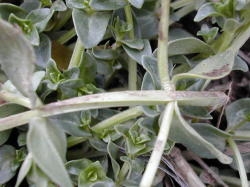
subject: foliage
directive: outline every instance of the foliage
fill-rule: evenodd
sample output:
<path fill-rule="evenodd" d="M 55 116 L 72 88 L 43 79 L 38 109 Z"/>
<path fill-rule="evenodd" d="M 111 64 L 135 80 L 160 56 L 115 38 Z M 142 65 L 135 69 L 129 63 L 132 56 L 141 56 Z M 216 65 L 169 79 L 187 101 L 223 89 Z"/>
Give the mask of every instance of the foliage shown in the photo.
<path fill-rule="evenodd" d="M 246 175 L 250 170 L 249 151 L 241 155 L 236 145 L 242 141 L 249 141 L 250 101 L 247 97 L 229 104 L 229 97 L 222 92 L 204 91 L 212 80 L 217 80 L 227 76 L 234 70 L 248 71 L 247 64 L 236 55 L 250 35 L 250 2 L 240 0 L 229 0 L 208 2 L 201 0 L 178 0 L 164 5 L 167 1 L 141 0 L 55 0 L 25 0 L 16 4 L 0 3 L 0 46 L 1 84 L 0 97 L 2 101 L 0 108 L 0 184 L 8 186 L 14 182 L 16 187 L 26 184 L 32 186 L 71 186 L 90 187 L 103 186 L 107 187 L 120 186 L 157 186 L 165 185 L 161 176 L 163 171 L 173 180 L 180 184 L 184 183 L 182 178 L 172 172 L 172 164 L 159 164 L 165 157 L 161 154 L 170 155 L 173 148 L 180 144 L 200 157 L 207 159 L 218 159 L 223 165 L 230 164 L 232 170 L 226 171 L 233 177 L 234 171 L 239 171 L 242 186 L 249 186 Z M 182 28 L 177 28 L 174 23 L 195 10 L 196 14 L 193 20 L 200 23 L 200 29 L 195 36 Z M 225 112 L 228 127 L 224 130 L 218 128 L 209 120 L 213 118 L 212 112 L 220 109 Z M 162 15 L 156 12 L 166 5 L 170 12 Z M 147 178 L 146 172 L 151 169 L 154 182 Z M 157 173 L 156 178 L 151 160 L 155 160 Z M 139 89 L 127 91 L 131 84 Z M 158 47 L 154 46 L 158 38 Z"/>

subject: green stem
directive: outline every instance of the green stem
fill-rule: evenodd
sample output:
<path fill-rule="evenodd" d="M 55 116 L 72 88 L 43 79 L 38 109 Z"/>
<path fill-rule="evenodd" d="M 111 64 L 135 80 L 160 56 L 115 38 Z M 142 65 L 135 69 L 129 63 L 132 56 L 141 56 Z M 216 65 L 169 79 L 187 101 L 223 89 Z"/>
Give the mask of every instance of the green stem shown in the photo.
<path fill-rule="evenodd" d="M 26 97 L 18 95 L 2 90 L 1 92 L 0 90 L 0 98 L 4 100 L 5 101 L 18 104 L 19 105 L 25 106 L 25 107 L 29 108 L 33 107 L 31 105 L 30 99 Z"/>
<path fill-rule="evenodd" d="M 28 122 L 33 117 L 46 117 L 61 114 L 85 110 L 106 108 L 113 107 L 134 106 L 143 105 L 148 106 L 155 105 L 166 104 L 170 102 L 177 101 L 179 105 L 204 106 L 215 106 L 219 107 L 225 104 L 227 97 L 224 93 L 220 92 L 204 92 L 182 91 L 169 92 L 167 91 L 162 91 L 130 91 L 116 92 L 104 93 L 82 96 L 69 99 L 52 103 L 38 107 L 35 109 L 0 119 L 0 131 L 6 130 L 12 128 L 22 125 Z"/>
<path fill-rule="evenodd" d="M 84 137 L 77 137 L 71 136 L 67 138 L 67 148 L 68 148 L 72 147 L 78 144 L 86 141 L 88 139 Z"/>
<path fill-rule="evenodd" d="M 79 67 L 81 61 L 81 57 L 84 51 L 84 48 L 79 38 L 78 38 L 76 42 L 72 56 L 69 64 L 68 69 L 72 68 L 73 67 Z"/>
<path fill-rule="evenodd" d="M 236 160 L 236 163 L 238 167 L 240 177 L 241 181 L 241 186 L 244 187 L 248 187 L 248 181 L 246 171 L 244 165 L 244 163 L 238 148 L 236 144 L 232 138 L 229 138 L 228 141 L 229 144 L 234 153 L 234 156 Z"/>
<path fill-rule="evenodd" d="M 244 130 L 237 130 L 232 136 L 232 137 L 234 140 L 245 141 L 250 141 L 250 131 Z"/>
<path fill-rule="evenodd" d="M 159 25 L 158 47 L 157 55 L 158 61 L 158 70 L 162 88 L 165 90 L 174 90 L 169 85 L 170 79 L 168 67 L 168 36 L 169 16 L 169 0 L 162 0 L 161 3 L 161 19 Z"/>
<path fill-rule="evenodd" d="M 166 107 L 164 113 L 163 111 L 163 116 L 161 121 L 159 133 L 156 140 L 153 151 L 151 155 L 142 179 L 140 185 L 140 187 L 148 187 L 152 186 L 153 180 L 157 171 L 158 167 L 160 163 L 162 154 L 163 154 L 166 143 L 172 120 L 175 104 L 175 102 L 170 102 Z"/>
<path fill-rule="evenodd" d="M 131 108 L 127 110 L 113 116 L 105 120 L 104 120 L 92 127 L 92 130 L 98 133 L 102 132 L 105 128 L 106 129 L 113 127 L 114 125 L 128 121 L 128 120 L 136 118 L 144 114 L 142 107 L 138 106 L 138 107 Z"/>
<path fill-rule="evenodd" d="M 128 84 L 129 90 L 137 90 L 137 63 L 133 59 L 129 58 L 128 65 L 128 73 L 129 71 Z M 129 32 L 129 39 L 134 40 L 135 38 L 134 29 L 134 25 L 133 21 L 132 12 L 130 5 L 126 5 L 124 9 L 125 10 L 125 14 L 128 25 L 132 26 L 131 27 L 131 30 Z"/>
<path fill-rule="evenodd" d="M 73 28 L 71 29 L 61 36 L 59 37 L 57 41 L 58 41 L 58 43 L 62 44 L 62 45 L 69 41 L 71 39 L 75 36 L 76 36 L 76 33 L 75 28 Z"/>

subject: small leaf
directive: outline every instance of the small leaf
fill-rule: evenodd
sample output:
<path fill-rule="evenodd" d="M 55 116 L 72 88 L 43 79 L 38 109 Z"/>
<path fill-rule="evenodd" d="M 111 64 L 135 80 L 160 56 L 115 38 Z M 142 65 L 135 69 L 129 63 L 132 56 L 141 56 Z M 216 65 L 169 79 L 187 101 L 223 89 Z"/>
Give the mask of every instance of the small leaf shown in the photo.
<path fill-rule="evenodd" d="M 18 174 L 17 180 L 15 186 L 16 187 L 20 186 L 21 183 L 24 179 L 30 170 L 32 165 L 32 161 L 33 162 L 31 153 L 29 153 L 26 157 L 24 161 L 23 162 Z"/>
<path fill-rule="evenodd" d="M 198 22 L 206 18 L 206 17 L 215 16 L 223 16 L 223 14 L 221 14 L 218 12 L 217 11 L 214 7 L 214 3 L 206 3 L 204 4 L 199 8 L 197 13 L 194 19 L 195 22 Z"/>
<path fill-rule="evenodd" d="M 131 4 L 135 7 L 139 9 L 141 8 L 144 2 L 144 0 L 128 0 L 130 3 Z"/>
<path fill-rule="evenodd" d="M 246 60 L 245 62 L 240 56 L 236 56 L 235 59 L 234 65 L 232 69 L 233 70 L 239 70 L 244 72 L 248 72 L 249 70 Z"/>
<path fill-rule="evenodd" d="M 30 128 L 28 132 L 27 139 L 27 146 L 34 160 L 39 167 L 44 173 L 50 177 L 52 181 L 63 187 L 72 187 L 71 181 L 64 166 L 65 155 L 66 151 L 66 139 L 64 134 L 57 126 L 50 124 L 46 119 L 42 118 L 34 118 L 30 120 Z"/>
<path fill-rule="evenodd" d="M 231 72 L 234 63 L 235 55 L 235 51 L 229 48 L 229 49 L 223 52 L 210 57 L 202 61 L 191 70 L 189 72 L 185 73 L 178 74 L 173 77 L 174 80 L 177 80 L 181 78 L 200 78 L 212 80 L 217 79 L 219 79 L 227 75 Z"/>
<path fill-rule="evenodd" d="M 141 50 L 144 48 L 144 41 L 141 39 L 136 39 L 134 40 L 122 40 L 121 42 L 130 48 L 134 49 Z"/>
<path fill-rule="evenodd" d="M 93 48 L 92 51 L 93 56 L 98 59 L 105 60 L 111 60 L 116 59 L 119 55 L 116 50 L 110 49 L 101 49 L 97 47 L 98 48 Z"/>
<path fill-rule="evenodd" d="M 21 18 L 24 18 L 26 16 L 27 12 L 23 9 L 18 6 L 8 3 L 0 3 L 0 17 L 5 20 L 8 20 L 9 16 L 11 13 L 16 15 L 17 16 Z"/>
<path fill-rule="evenodd" d="M 34 104 L 37 96 L 33 90 L 32 86 L 32 82 L 31 82 L 33 74 L 35 61 L 35 55 L 33 49 L 31 45 L 20 31 L 20 30 L 14 27 L 8 23 L 2 20 L 0 20 L 1 33 L 0 38 L 0 61 L 1 67 L 4 71 L 8 77 L 18 90 L 25 96 L 29 97 Z"/>
<path fill-rule="evenodd" d="M 12 166 L 15 159 L 15 151 L 14 147 L 13 147 L 9 145 L 4 145 L 0 147 L 0 156 L 1 154 L 0 161 L 0 184 L 3 184 L 9 181 L 15 174 L 16 173 L 15 170 L 13 170 Z"/>
<path fill-rule="evenodd" d="M 84 0 L 66 0 L 66 3 L 69 8 L 73 8 L 80 9 L 88 8 L 89 4 L 88 5 L 88 1 Z"/>
<path fill-rule="evenodd" d="M 208 54 L 214 54 L 214 52 L 212 48 L 209 45 L 202 41 L 196 38 L 192 37 L 186 37 L 188 38 L 183 38 L 170 41 L 168 44 L 168 55 L 171 56 L 178 55 L 193 54 L 197 53 Z"/>
<path fill-rule="evenodd" d="M 124 50 L 125 50 L 125 51 L 129 56 L 130 57 L 134 60 L 140 64 L 142 64 L 142 58 L 144 55 L 151 56 L 152 54 L 152 50 L 150 44 L 148 40 L 143 40 L 144 44 L 144 48 L 141 50 L 134 49 L 129 47 L 126 45 L 122 45 Z"/>
<path fill-rule="evenodd" d="M 107 28 L 109 20 L 111 16 L 111 12 L 97 12 L 89 14 L 81 10 L 75 9 L 73 9 L 73 11 L 72 15 L 77 35 L 79 37 L 85 48 L 91 48 L 97 45 L 102 40 Z"/>
<path fill-rule="evenodd" d="M 39 46 L 35 46 L 34 48 L 36 56 L 36 64 L 41 67 L 45 68 L 47 64 L 51 57 L 51 42 L 48 36 L 44 34 L 40 34 L 40 41 Z"/>
<path fill-rule="evenodd" d="M 115 176 L 115 180 L 118 180 L 118 176 L 120 171 L 120 166 L 117 161 L 116 162 L 118 156 L 119 148 L 117 145 L 110 141 L 109 140 L 107 148 L 109 156 L 110 157 L 113 170 L 114 176 Z"/>
<path fill-rule="evenodd" d="M 103 11 L 112 10 L 116 10 L 122 8 L 127 5 L 127 4 L 126 0 L 92 0 L 90 1 L 90 5 L 94 10 Z"/>
<path fill-rule="evenodd" d="M 189 149 L 196 153 L 202 157 L 207 158 L 216 158 L 222 163 L 227 164 L 231 163 L 232 159 L 223 153 L 214 146 L 214 145 L 207 141 L 189 125 L 181 115 L 181 114 L 177 105 L 176 103 L 175 110 L 175 116 L 173 119 L 173 123 L 171 127 L 169 135 L 171 140 L 175 141 L 184 145 Z"/>
<path fill-rule="evenodd" d="M 249 107 L 250 103 L 250 99 L 249 98 L 245 98 L 236 101 L 227 106 L 226 111 L 226 116 L 228 124 L 227 131 L 243 130 L 249 130 L 250 122 L 250 111 Z"/>
<path fill-rule="evenodd" d="M 57 115 L 50 117 L 51 124 L 58 125 L 58 127 L 62 129 L 69 134 L 74 136 L 81 137 L 91 137 L 91 133 L 87 131 L 82 127 L 80 126 L 82 125 L 81 118 L 80 119 L 81 112 L 73 112 L 75 113 L 71 113 L 65 114 Z"/>

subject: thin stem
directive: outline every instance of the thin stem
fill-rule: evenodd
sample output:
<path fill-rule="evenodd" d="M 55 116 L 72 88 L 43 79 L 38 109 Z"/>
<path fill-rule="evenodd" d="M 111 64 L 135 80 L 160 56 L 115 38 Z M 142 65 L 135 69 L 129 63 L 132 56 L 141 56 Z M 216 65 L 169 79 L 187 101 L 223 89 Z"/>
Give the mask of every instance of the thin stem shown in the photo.
<path fill-rule="evenodd" d="M 82 53 L 84 52 L 84 48 L 79 38 L 78 38 L 76 42 L 72 56 L 69 64 L 68 69 L 72 68 L 73 67 L 79 67 L 81 60 Z"/>
<path fill-rule="evenodd" d="M 129 57 L 128 66 L 128 73 L 129 71 L 128 84 L 129 90 L 137 90 L 137 62 L 130 58 Z M 131 30 L 129 32 L 129 38 L 132 40 L 136 39 L 135 38 L 134 29 L 134 25 L 133 21 L 132 12 L 130 5 L 126 5 L 124 9 L 125 10 L 125 14 L 128 25 L 132 26 L 131 27 Z"/>
<path fill-rule="evenodd" d="M 225 104 L 227 97 L 224 93 L 218 92 L 207 92 L 177 91 L 173 92 L 163 91 L 124 91 L 122 92 L 116 92 L 104 93 L 82 96 L 69 99 L 48 104 L 37 108 L 33 110 L 21 113 L 0 119 L 0 131 L 6 130 L 15 127 L 25 124 L 33 117 L 38 117 L 36 116 L 44 117 L 73 112 L 84 110 L 96 109 L 112 107 L 132 106 L 143 105 L 147 106 L 152 105 L 166 104 L 173 101 L 178 101 L 178 105 L 204 106 L 215 106 L 219 107 Z"/>
<path fill-rule="evenodd" d="M 142 107 L 138 106 L 138 107 L 131 108 L 127 110 L 117 114 L 99 123 L 92 127 L 92 130 L 96 132 L 101 132 L 105 129 L 111 128 L 112 127 L 117 124 L 122 123 L 131 119 L 137 118 L 138 117 L 144 114 Z"/>
<path fill-rule="evenodd" d="M 73 28 L 71 29 L 61 36 L 59 37 L 57 41 L 58 41 L 58 43 L 62 44 L 62 45 L 69 41 L 71 39 L 75 36 L 76 36 L 76 33 L 75 28 Z"/>
<path fill-rule="evenodd" d="M 159 164 L 161 160 L 162 155 L 166 144 L 169 131 L 172 120 L 175 104 L 175 102 L 170 102 L 166 107 L 163 113 L 163 116 L 161 122 L 159 133 L 156 140 L 153 151 L 151 155 L 142 179 L 140 185 L 140 187 L 148 187 L 152 186 L 153 180 L 157 171 Z"/>
<path fill-rule="evenodd" d="M 67 148 L 73 147 L 74 146 L 78 144 L 86 141 L 88 139 L 84 137 L 76 137 L 72 136 L 68 138 L 67 139 Z"/>
<path fill-rule="evenodd" d="M 237 132 L 236 130 L 232 136 L 233 139 L 235 140 L 246 141 L 250 141 L 250 131 L 244 130 L 237 130 Z"/>
<path fill-rule="evenodd" d="M 246 171 L 244 165 L 244 163 L 238 148 L 236 144 L 232 138 L 229 138 L 228 141 L 229 144 L 234 153 L 234 156 L 236 160 L 236 163 L 238 167 L 240 177 L 241 181 L 241 186 L 244 187 L 248 187 L 248 181 Z"/>
<path fill-rule="evenodd" d="M 2 90 L 1 92 L 0 90 L 0 98 L 4 100 L 5 101 L 18 104 L 24 106 L 28 108 L 29 108 L 33 107 L 31 105 L 30 99 L 26 97 L 14 94 L 13 93 Z"/>
<path fill-rule="evenodd" d="M 159 26 L 158 47 L 157 55 L 158 61 L 158 70 L 162 88 L 165 90 L 173 90 L 171 89 L 173 88 L 169 87 L 169 83 L 170 79 L 168 67 L 168 36 L 169 16 L 169 0 L 162 0 L 161 3 L 161 18 Z"/>

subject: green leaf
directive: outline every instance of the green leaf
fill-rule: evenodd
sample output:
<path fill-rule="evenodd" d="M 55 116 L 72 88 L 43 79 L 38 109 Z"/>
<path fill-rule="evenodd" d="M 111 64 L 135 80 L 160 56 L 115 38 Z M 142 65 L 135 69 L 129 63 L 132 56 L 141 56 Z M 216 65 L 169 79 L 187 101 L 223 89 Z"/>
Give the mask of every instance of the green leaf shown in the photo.
<path fill-rule="evenodd" d="M 89 14 L 81 10 L 75 9 L 73 9 L 73 11 L 72 15 L 77 35 L 79 37 L 85 48 L 91 48 L 97 45 L 102 40 L 107 28 L 109 20 L 111 16 L 111 12 L 96 12 Z"/>
<path fill-rule="evenodd" d="M 69 8 L 84 9 L 89 7 L 89 1 L 87 0 L 66 0 L 66 3 Z"/>
<path fill-rule="evenodd" d="M 14 162 L 15 158 L 15 151 L 14 147 L 13 147 L 9 145 L 4 145 L 0 147 L 0 156 L 1 154 L 0 161 L 0 184 L 3 184 L 9 181 L 15 174 L 16 173 L 15 170 L 13 170 L 12 166 Z"/>
<path fill-rule="evenodd" d="M 18 90 L 25 96 L 29 97 L 32 102 L 35 103 L 36 95 L 32 87 L 32 82 L 31 82 L 33 74 L 35 61 L 35 55 L 32 46 L 20 31 L 20 30 L 14 27 L 8 23 L 2 20 L 0 20 L 1 33 L 0 38 L 0 61 L 1 67 L 4 71 L 8 77 Z"/>
<path fill-rule="evenodd" d="M 36 56 L 36 64 L 41 67 L 46 68 L 46 66 L 49 61 L 51 57 L 51 42 L 48 36 L 44 34 L 40 34 L 40 42 L 39 46 L 35 46 L 34 48 Z"/>
<path fill-rule="evenodd" d="M 178 55 L 193 54 L 198 53 L 210 55 L 215 53 L 214 52 L 213 49 L 207 44 L 204 42 L 196 38 L 192 37 L 186 37 L 188 38 L 184 38 L 173 40 L 169 42 L 168 43 L 168 55 L 171 56 Z"/>
<path fill-rule="evenodd" d="M 6 131 L 1 131 L 0 134 L 0 146 L 4 144 L 8 139 L 10 135 L 11 131 L 12 130 L 4 130 Z"/>
<path fill-rule="evenodd" d="M 202 36 L 204 40 L 208 43 L 212 42 L 214 40 L 218 33 L 219 29 L 220 28 L 216 27 L 209 28 L 207 25 L 203 24 L 200 31 L 197 32 L 197 36 Z"/>
<path fill-rule="evenodd" d="M 170 131 L 169 136 L 170 139 L 176 142 L 181 143 L 187 147 L 189 149 L 196 153 L 202 157 L 207 158 L 216 158 L 222 163 L 227 164 L 231 163 L 232 159 L 223 153 L 214 146 L 214 145 L 207 141 L 188 124 L 182 116 L 177 105 L 175 107 L 175 116 L 174 116 Z"/>
<path fill-rule="evenodd" d="M 174 81 L 185 78 L 200 78 L 212 80 L 217 79 L 223 78 L 231 72 L 234 63 L 235 55 L 235 51 L 229 48 L 229 49 L 223 52 L 207 58 L 201 62 L 188 72 L 175 75 L 173 78 Z"/>
<path fill-rule="evenodd" d="M 198 119 L 212 119 L 212 116 L 210 114 L 211 111 L 208 109 L 203 107 L 193 106 L 181 106 L 180 109 L 182 113 L 186 116 L 187 116 Z"/>
<path fill-rule="evenodd" d="M 63 187 L 72 187 L 71 181 L 67 173 L 63 163 L 65 159 L 66 147 L 66 138 L 64 134 L 61 129 L 56 126 L 49 123 L 46 119 L 42 118 L 34 118 L 30 120 L 30 128 L 28 132 L 27 139 L 27 146 L 35 162 L 48 177 L 57 184 Z"/>
<path fill-rule="evenodd" d="M 111 179 L 109 179 L 106 175 L 106 173 L 101 165 L 99 161 L 97 161 L 90 164 L 80 172 L 78 180 L 78 187 L 92 187 L 96 186 L 111 187 L 115 187 L 115 186 Z"/>
<path fill-rule="evenodd" d="M 92 52 L 93 56 L 98 59 L 105 60 L 111 60 L 116 59 L 119 55 L 117 51 L 113 49 L 101 49 L 98 47 L 94 48 L 93 47 Z"/>
<path fill-rule="evenodd" d="M 20 186 L 21 183 L 24 179 L 30 170 L 32 166 L 32 162 L 33 162 L 31 153 L 29 153 L 26 157 L 22 164 L 21 168 L 20 168 L 17 179 L 15 186 L 16 187 Z"/>
<path fill-rule="evenodd" d="M 116 160 L 117 160 L 119 151 L 119 147 L 115 144 L 113 142 L 109 141 L 108 144 L 107 148 L 109 156 L 110 157 L 113 171 L 115 180 L 118 180 L 118 176 L 120 171 L 120 166 Z"/>
<path fill-rule="evenodd" d="M 227 106 L 225 112 L 228 124 L 227 131 L 232 131 L 232 132 L 236 130 L 250 130 L 249 125 L 250 127 L 250 110 L 249 108 L 250 104 L 250 100 L 249 98 L 245 98 L 236 101 Z"/>
<path fill-rule="evenodd" d="M 91 137 L 91 133 L 87 131 L 86 126 L 84 127 L 81 120 L 81 112 L 76 112 L 72 113 L 64 114 L 53 116 L 49 118 L 52 124 L 57 125 L 66 132 L 71 135 L 79 137 Z"/>
<path fill-rule="evenodd" d="M 90 1 L 90 5 L 94 10 L 103 11 L 112 10 L 116 10 L 122 8 L 127 5 L 127 4 L 126 0 L 92 0 Z"/>
<path fill-rule="evenodd" d="M 39 9 L 40 5 L 41 5 L 39 0 L 24 0 L 22 4 L 19 6 L 22 8 L 28 12 L 29 12 L 35 9 Z"/>
<path fill-rule="evenodd" d="M 3 20 L 8 20 L 9 16 L 11 13 L 16 15 L 17 17 L 24 18 L 26 16 L 27 12 L 23 9 L 18 6 L 8 3 L 0 3 L 0 18 L 5 19 Z"/>
<path fill-rule="evenodd" d="M 224 15 L 218 12 L 217 11 L 214 7 L 214 3 L 206 3 L 204 4 L 199 8 L 197 13 L 194 19 L 195 22 L 198 22 L 208 17 L 213 16 L 222 16 Z"/>
<path fill-rule="evenodd" d="M 144 44 L 144 45 L 143 49 L 139 50 L 131 48 L 126 45 L 122 45 L 123 48 L 128 55 L 130 57 L 134 60 L 140 64 L 142 64 L 142 58 L 144 55 L 151 56 L 152 54 L 152 50 L 150 44 L 148 40 L 143 40 Z"/>
<path fill-rule="evenodd" d="M 131 4 L 135 7 L 139 9 L 141 8 L 144 2 L 144 0 L 128 0 L 130 4 Z"/>
<path fill-rule="evenodd" d="M 66 167 L 69 174 L 74 184 L 77 185 L 78 181 L 78 177 L 81 171 L 93 162 L 87 159 L 83 158 L 84 159 L 72 160 L 66 163 L 65 167 Z"/>
<path fill-rule="evenodd" d="M 36 27 L 39 32 L 40 32 L 44 31 L 49 21 L 53 15 L 54 11 L 52 11 L 48 8 L 39 8 L 41 9 L 36 9 L 32 11 L 28 14 L 26 18 L 32 21 L 32 22 Z"/>
<path fill-rule="evenodd" d="M 233 70 L 239 70 L 244 72 L 248 72 L 249 70 L 246 60 L 245 62 L 240 56 L 236 56 L 235 59 L 234 65 L 232 69 Z"/>
<path fill-rule="evenodd" d="M 19 18 L 13 14 L 12 13 L 9 17 L 9 21 L 10 23 L 18 25 L 20 27 L 27 38 L 31 43 L 31 44 L 36 46 L 39 45 L 39 35 L 37 30 L 33 23 L 29 20 L 27 19 L 23 19 Z"/>
<path fill-rule="evenodd" d="M 128 47 L 132 49 L 142 50 L 144 47 L 144 41 L 141 39 L 137 39 L 133 40 L 122 40 L 121 42 L 127 46 Z"/>
<path fill-rule="evenodd" d="M 57 11 L 66 11 L 67 9 L 67 7 L 63 1 L 64 0 L 58 0 L 54 1 L 51 7 L 52 10 Z"/>

